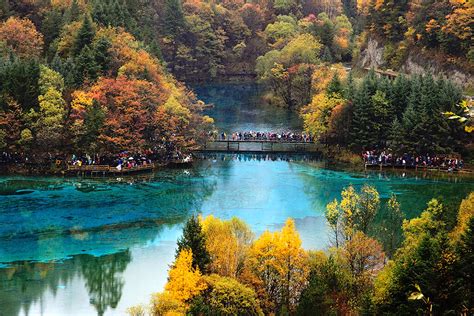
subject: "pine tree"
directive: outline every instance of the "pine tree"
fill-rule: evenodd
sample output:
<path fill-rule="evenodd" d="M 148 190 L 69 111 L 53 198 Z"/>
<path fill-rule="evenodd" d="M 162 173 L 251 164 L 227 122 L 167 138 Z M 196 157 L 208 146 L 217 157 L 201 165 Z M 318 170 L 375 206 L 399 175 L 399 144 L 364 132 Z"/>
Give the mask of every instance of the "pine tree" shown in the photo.
<path fill-rule="evenodd" d="M 45 47 L 49 47 L 50 44 L 58 37 L 63 25 L 63 18 L 61 12 L 57 10 L 51 10 L 45 14 L 44 18 L 43 18 L 41 30 L 44 36 L 44 43 Z"/>
<path fill-rule="evenodd" d="M 381 146 L 381 148 L 384 148 L 386 144 L 385 144 L 388 137 L 391 124 L 390 125 L 390 120 L 392 117 L 390 103 L 385 93 L 379 90 L 377 90 L 375 94 L 371 97 L 371 103 L 372 107 L 371 114 L 372 118 L 370 128 L 372 130 L 376 144 Z"/>
<path fill-rule="evenodd" d="M 344 92 L 345 98 L 350 101 L 353 101 L 356 93 L 356 89 L 355 85 L 352 71 L 350 71 L 348 76 L 347 81 L 346 88 Z"/>
<path fill-rule="evenodd" d="M 404 134 L 404 130 L 400 121 L 397 117 L 396 117 L 392 123 L 390 128 L 390 132 L 388 138 L 388 144 L 391 150 L 392 150 L 398 153 L 403 153 L 404 147 L 404 142 L 405 138 Z"/>
<path fill-rule="evenodd" d="M 354 108 L 352 124 L 353 131 L 351 144 L 354 149 L 372 149 L 375 143 L 373 130 L 371 129 L 371 125 L 373 118 L 371 114 L 372 108 L 372 103 L 371 96 L 369 92 L 369 85 L 367 81 L 364 81 L 363 85 L 357 92 L 355 96 L 353 106 Z"/>
<path fill-rule="evenodd" d="M 105 6 L 107 6 L 108 1 L 94 1 L 93 3 L 91 16 L 92 15 L 94 21 L 99 24 L 104 26 L 108 26 L 110 25 L 106 11 Z"/>
<path fill-rule="evenodd" d="M 329 63 L 333 63 L 334 61 L 334 59 L 328 46 L 325 46 L 322 54 L 321 59 L 324 62 Z"/>
<path fill-rule="evenodd" d="M 193 257 L 193 268 L 198 267 L 202 273 L 207 273 L 209 264 L 211 263 L 210 255 L 206 247 L 206 238 L 202 230 L 201 224 L 198 218 L 193 215 L 186 223 L 183 229 L 183 233 L 182 237 L 178 240 L 177 244 L 176 259 L 182 250 L 189 249 L 192 251 Z"/>
<path fill-rule="evenodd" d="M 95 43 L 93 52 L 95 59 L 96 64 L 102 74 L 106 74 L 109 68 L 111 61 L 111 56 L 109 50 L 111 48 L 111 44 L 109 40 L 104 37 L 102 37 Z"/>
<path fill-rule="evenodd" d="M 66 12 L 65 17 L 65 21 L 68 23 L 70 23 L 78 20 L 80 16 L 80 8 L 77 0 L 73 0 L 71 4 L 71 5 Z"/>
<path fill-rule="evenodd" d="M 77 86 L 83 85 L 82 84 L 87 81 L 91 82 L 95 81 L 98 77 L 99 72 L 100 68 L 96 63 L 95 57 L 93 51 L 86 45 L 83 49 L 79 55 L 75 60 L 74 75 L 74 84 Z"/>
<path fill-rule="evenodd" d="M 422 148 L 421 138 L 424 135 L 425 131 L 424 127 L 427 120 L 427 114 L 424 110 L 421 104 L 422 94 L 422 78 L 419 76 L 411 79 L 411 89 L 408 106 L 403 114 L 402 120 L 402 124 L 404 132 L 404 141 L 407 146 L 407 150 L 411 152 L 420 153 L 426 148 Z"/>
<path fill-rule="evenodd" d="M 185 27 L 185 21 L 180 0 L 165 0 L 164 6 L 163 23 L 163 28 L 164 34 L 172 38 L 177 38 L 182 31 Z"/>
<path fill-rule="evenodd" d="M 396 78 L 392 85 L 392 102 L 393 110 L 399 120 L 401 119 L 406 108 L 409 100 L 410 92 L 411 88 L 410 81 L 402 74 Z"/>
<path fill-rule="evenodd" d="M 335 73 L 331 80 L 326 89 L 326 93 L 329 97 L 330 96 L 335 94 L 343 96 L 343 89 L 342 84 L 337 73 Z"/>
<path fill-rule="evenodd" d="M 40 72 L 38 60 L 24 60 L 13 57 L 9 61 L 4 61 L 0 68 L 0 87 L 1 97 L 10 96 L 19 103 L 23 111 L 28 111 L 31 109 L 37 109 L 38 105 L 39 87 L 38 83 Z M 6 108 L 4 101 L 1 107 Z"/>
<path fill-rule="evenodd" d="M 92 151 L 96 151 L 95 144 L 96 140 L 100 133 L 100 129 L 101 129 L 105 121 L 105 115 L 104 111 L 98 102 L 94 100 L 91 106 L 87 107 L 85 115 L 84 124 L 84 133 L 83 138 L 81 143 L 83 144 L 82 148 L 87 148 Z"/>
<path fill-rule="evenodd" d="M 90 46 L 92 43 L 95 36 L 95 30 L 92 22 L 90 16 L 86 15 L 84 17 L 82 25 L 78 32 L 77 36 L 74 43 L 73 50 L 73 56 L 78 56 L 82 51 L 85 46 Z"/>

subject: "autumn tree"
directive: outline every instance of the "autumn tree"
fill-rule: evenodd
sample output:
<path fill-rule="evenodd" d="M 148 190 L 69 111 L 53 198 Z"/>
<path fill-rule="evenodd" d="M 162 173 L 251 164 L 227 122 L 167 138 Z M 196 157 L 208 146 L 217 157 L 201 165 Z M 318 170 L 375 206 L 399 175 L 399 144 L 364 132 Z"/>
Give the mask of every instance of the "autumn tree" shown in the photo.
<path fill-rule="evenodd" d="M 16 55 L 21 58 L 38 58 L 42 54 L 43 48 L 43 35 L 38 32 L 34 24 L 28 19 L 22 19 L 14 17 L 10 17 L 0 25 L 0 44 L 2 41 L 4 45 Z M 3 55 L 8 54 L 7 50 Z"/>
<path fill-rule="evenodd" d="M 203 281 L 206 286 L 205 290 L 201 292 L 199 296 L 195 297 L 192 301 L 190 309 L 190 313 L 194 315 L 198 314 L 213 315 L 241 315 L 258 316 L 263 315 L 257 298 L 254 290 L 240 283 L 235 279 L 212 274 L 212 275 L 203 277 Z"/>
<path fill-rule="evenodd" d="M 170 312 L 179 312 L 183 313 L 187 311 L 190 302 L 195 296 L 200 294 L 207 286 L 202 280 L 199 268 L 194 269 L 192 265 L 193 259 L 193 252 L 189 249 L 184 249 L 178 253 L 175 262 L 168 273 L 168 282 L 166 283 L 164 293 L 156 294 L 153 301 L 152 311 L 154 315 L 165 315 Z"/>
<path fill-rule="evenodd" d="M 313 66 L 319 63 L 319 53 L 321 45 L 316 38 L 309 34 L 302 34 L 297 36 L 290 41 L 280 50 L 273 50 L 258 58 L 256 66 L 256 71 L 262 81 L 270 85 L 274 92 L 284 105 L 291 108 L 298 108 L 310 101 L 311 93 L 311 77 Z"/>
<path fill-rule="evenodd" d="M 367 236 L 362 232 L 358 231 L 353 235 L 352 239 L 345 244 L 343 251 L 343 256 L 355 281 L 355 292 L 357 296 L 362 292 L 371 287 L 372 281 L 383 267 L 385 261 L 382 246 L 374 239 Z"/>
<path fill-rule="evenodd" d="M 296 232 L 293 220 L 289 219 L 281 231 L 272 233 L 266 231 L 255 241 L 250 250 L 247 268 L 249 272 L 255 279 L 249 276 L 250 282 L 254 282 L 258 288 L 264 291 L 263 293 L 257 291 L 262 298 L 268 300 L 264 305 L 268 312 L 272 311 L 276 312 L 284 310 L 294 311 L 297 306 L 301 292 L 304 289 L 309 271 L 306 252 L 301 247 L 301 241 L 297 232 Z"/>
<path fill-rule="evenodd" d="M 206 237 L 206 247 L 209 252 L 211 258 L 211 262 L 209 269 L 212 273 L 216 273 L 222 276 L 234 277 L 238 277 L 241 273 L 244 266 L 253 237 L 253 234 L 247 224 L 235 217 L 227 221 L 223 221 L 211 215 L 202 220 L 202 229 Z M 225 243 L 225 247 L 221 246 Z"/>
<path fill-rule="evenodd" d="M 40 76 L 39 80 L 40 84 L 40 92 L 42 93 L 38 98 L 39 104 L 38 119 L 34 124 L 34 129 L 38 143 L 38 144 L 44 148 L 57 149 L 61 142 L 66 115 L 66 103 L 62 94 L 64 87 L 64 81 L 60 74 L 44 66 L 40 67 Z"/>
<path fill-rule="evenodd" d="M 377 213 L 379 209 L 380 203 L 380 199 L 379 194 L 375 187 L 367 185 L 364 185 L 361 189 L 358 200 L 359 204 L 357 210 L 357 211 L 354 215 L 356 226 L 356 228 L 366 234 L 369 232 L 369 228 Z"/>
<path fill-rule="evenodd" d="M 327 221 L 331 229 L 335 239 L 335 244 L 336 248 L 338 248 L 341 241 L 341 228 L 342 230 L 341 223 L 341 216 L 342 216 L 337 199 L 333 199 L 335 200 L 329 203 L 328 203 L 326 208 L 325 215 Z"/>
<path fill-rule="evenodd" d="M 20 149 L 21 145 L 21 133 L 24 127 L 22 111 L 20 106 L 15 100 L 11 99 L 6 100 L 7 106 L 6 110 L 0 112 L 0 148 L 5 151 L 12 151 Z"/>
<path fill-rule="evenodd" d="M 337 247 L 342 244 L 351 240 L 353 236 L 358 230 L 368 234 L 369 228 L 378 212 L 380 204 L 379 194 L 374 186 L 364 185 L 358 193 L 352 185 L 341 191 L 341 202 L 336 199 L 328 204 L 326 208 L 326 219 L 337 240 Z"/>

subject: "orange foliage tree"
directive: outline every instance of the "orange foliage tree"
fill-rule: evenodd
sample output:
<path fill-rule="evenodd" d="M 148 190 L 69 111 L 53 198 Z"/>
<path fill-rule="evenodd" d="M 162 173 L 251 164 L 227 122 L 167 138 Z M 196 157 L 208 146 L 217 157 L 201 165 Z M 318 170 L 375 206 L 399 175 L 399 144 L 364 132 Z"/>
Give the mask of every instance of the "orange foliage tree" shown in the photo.
<path fill-rule="evenodd" d="M 0 42 L 3 42 L 7 49 L 12 51 L 18 56 L 22 58 L 37 57 L 41 55 L 43 48 L 43 35 L 37 31 L 35 25 L 28 19 L 23 19 L 15 17 L 11 17 L 0 25 Z"/>
<path fill-rule="evenodd" d="M 100 132 L 99 139 L 103 149 L 109 152 L 116 152 L 124 150 L 139 151 L 144 148 L 146 144 L 150 145 L 154 141 L 155 117 L 159 105 L 163 103 L 163 96 L 154 84 L 143 80 L 129 79 L 120 75 L 117 79 L 107 78 L 101 78 L 86 94 L 76 93 L 76 99 L 73 103 L 73 117 L 81 122 L 84 118 L 85 112 L 85 105 L 91 104 L 89 100 L 93 99 L 99 102 L 105 113 L 106 122 Z M 84 101 L 78 101 L 77 98 L 84 98 Z"/>

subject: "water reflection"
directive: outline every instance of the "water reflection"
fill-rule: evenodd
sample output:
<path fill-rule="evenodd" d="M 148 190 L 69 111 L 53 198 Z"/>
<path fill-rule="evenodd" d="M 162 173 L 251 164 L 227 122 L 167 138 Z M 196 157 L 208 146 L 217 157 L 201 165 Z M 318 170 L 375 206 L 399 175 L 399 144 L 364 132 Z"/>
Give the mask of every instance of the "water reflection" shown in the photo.
<path fill-rule="evenodd" d="M 240 131 L 267 131 L 282 132 L 290 130 L 302 130 L 302 123 L 297 112 L 288 109 L 276 107 L 272 105 L 265 104 L 262 100 L 263 89 L 257 84 L 253 82 L 247 83 L 218 83 L 198 85 L 192 87 L 200 98 L 207 103 L 216 105 L 205 113 L 213 117 L 219 130 L 229 133 Z"/>
<path fill-rule="evenodd" d="M 106 310 L 110 307 L 115 309 L 122 295 L 122 289 L 124 285 L 124 281 L 121 274 L 126 268 L 131 259 L 129 250 L 115 254 L 98 257 L 94 257 L 89 255 L 79 256 L 81 264 L 81 268 L 82 274 L 86 281 L 85 283 L 89 293 L 90 303 L 97 309 L 97 315 L 103 315 Z"/>
<path fill-rule="evenodd" d="M 54 297 L 62 289 L 69 286 L 75 278 L 81 278 L 85 280 L 85 284 L 88 292 L 90 304 L 94 306 L 98 315 L 103 315 L 108 308 L 115 309 L 122 295 L 122 289 L 124 285 L 122 274 L 131 260 L 131 255 L 128 250 L 113 254 L 97 257 L 90 255 L 78 255 L 64 261 L 47 263 L 37 262 L 17 262 L 4 269 L 0 269 L 0 315 L 18 315 L 22 312 L 27 316 L 33 304 L 42 303 L 46 292 L 50 292 Z"/>

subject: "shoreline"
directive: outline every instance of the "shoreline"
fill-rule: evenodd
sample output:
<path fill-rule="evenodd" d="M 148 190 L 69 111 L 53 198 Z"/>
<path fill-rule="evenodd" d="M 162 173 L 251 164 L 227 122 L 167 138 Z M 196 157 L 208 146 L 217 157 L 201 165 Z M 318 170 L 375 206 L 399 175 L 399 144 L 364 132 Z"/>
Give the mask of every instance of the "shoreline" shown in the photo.
<path fill-rule="evenodd" d="M 0 177 L 17 176 L 36 176 L 78 178 L 107 179 L 112 179 L 117 178 L 117 176 L 130 178 L 151 175 L 160 170 L 166 169 L 187 168 L 194 168 L 194 161 L 205 160 L 204 158 L 198 156 L 194 156 L 195 160 L 190 164 L 179 165 L 172 162 L 160 163 L 154 162 L 154 168 L 144 172 L 132 173 L 126 173 L 119 175 L 115 174 L 96 176 L 83 176 L 71 174 L 64 168 L 58 168 L 54 163 L 50 167 L 41 164 L 25 163 L 15 164 L 11 163 L 5 164 L 0 164 Z M 443 169 L 435 168 L 403 168 L 385 167 L 381 170 L 378 165 L 371 168 L 366 168 L 363 162 L 355 164 L 351 162 L 338 160 L 333 157 L 322 155 L 315 155 L 310 159 L 305 161 L 315 167 L 320 167 L 331 170 L 342 171 L 350 171 L 365 174 L 398 174 L 421 175 L 440 175 L 444 178 L 450 178 L 459 177 L 467 179 L 474 179 L 474 173 L 469 165 L 465 169 L 452 172 Z M 272 156 L 276 157 L 282 155 L 273 153 L 255 153 L 250 156 Z M 217 152 L 208 154 L 211 159 L 212 154 L 232 156 L 236 153 L 225 153 Z M 282 156 L 297 157 L 298 155 L 283 153 Z M 323 162 L 324 166 L 316 165 Z M 298 162 L 298 160 L 293 161 Z"/>

